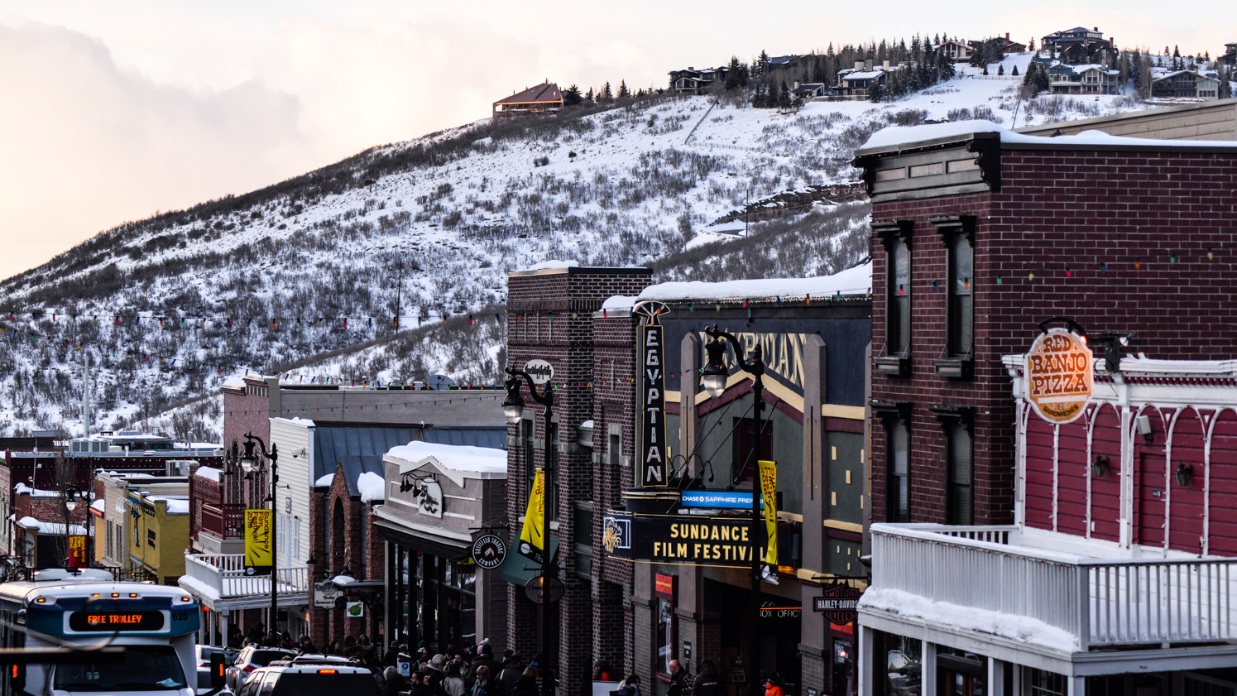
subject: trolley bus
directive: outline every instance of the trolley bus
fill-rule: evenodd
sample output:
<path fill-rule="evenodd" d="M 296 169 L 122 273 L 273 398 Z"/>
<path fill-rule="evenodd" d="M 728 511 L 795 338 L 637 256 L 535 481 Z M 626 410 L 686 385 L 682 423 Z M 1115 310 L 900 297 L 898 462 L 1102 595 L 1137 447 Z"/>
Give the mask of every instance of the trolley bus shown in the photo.
<path fill-rule="evenodd" d="M 77 577 L 60 573 L 36 574 L 35 581 L 0 583 L 0 644 L 8 648 L 38 649 L 59 647 L 112 645 L 123 648 L 122 654 L 80 654 L 72 661 L 49 664 L 30 664 L 21 669 L 8 669 L 0 679 L 0 694 L 29 694 L 35 696 L 64 696 L 123 693 L 127 695 L 193 696 L 197 682 L 195 643 L 200 620 L 198 603 L 180 588 L 133 582 L 100 581 L 97 577 Z"/>

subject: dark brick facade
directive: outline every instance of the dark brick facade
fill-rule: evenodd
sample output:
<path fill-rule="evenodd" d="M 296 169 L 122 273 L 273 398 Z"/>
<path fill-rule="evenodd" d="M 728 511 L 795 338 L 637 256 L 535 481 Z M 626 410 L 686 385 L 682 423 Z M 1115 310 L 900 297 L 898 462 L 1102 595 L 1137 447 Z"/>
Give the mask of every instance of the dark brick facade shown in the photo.
<path fill-rule="evenodd" d="M 518 368 L 536 357 L 554 365 L 554 417 L 558 430 L 558 485 L 557 528 L 550 533 L 564 543 L 559 555 L 560 577 L 566 585 L 565 597 L 552 608 L 551 624 L 555 627 L 561 693 L 579 693 L 596 657 L 604 657 L 618 666 L 623 645 L 631 643 L 630 611 L 614 611 L 613 599 L 622 601 L 627 580 L 621 569 L 605 569 L 595 553 L 592 577 L 582 577 L 573 548 L 577 503 L 592 503 L 594 516 L 603 512 L 608 501 L 617 501 L 622 480 L 594 462 L 594 454 L 605 455 L 600 441 L 609 423 L 624 423 L 623 456 L 631 457 L 630 387 L 597 382 L 597 359 L 607 362 L 600 375 L 610 374 L 608 357 L 598 357 L 594 349 L 595 329 L 601 331 L 614 359 L 632 363 L 630 319 L 608 324 L 605 311 L 596 323 L 594 317 L 605 300 L 615 295 L 636 295 L 649 283 L 650 272 L 646 269 L 564 268 L 511 273 L 508 290 L 508 360 Z M 540 610 L 514 584 L 508 591 L 510 625 L 506 643 L 521 654 L 534 655 L 540 652 Z M 528 499 L 525 449 L 519 425 L 510 428 L 507 517 L 513 529 L 518 530 Z M 544 409 L 526 396 L 527 413 L 532 414 L 534 466 L 545 464 Z M 578 445 L 579 427 L 586 420 L 594 420 L 594 449 Z M 626 381 L 628 373 L 615 366 L 616 380 Z M 620 351 L 625 331 L 628 348 Z"/>
<path fill-rule="evenodd" d="M 911 402 L 911 509 L 914 522 L 945 522 L 945 445 L 942 429 L 930 404 L 974 406 L 974 523 L 1010 523 L 1013 509 L 1014 435 L 1010 381 L 1000 357 L 1025 352 L 1038 333 L 1037 323 L 1053 317 L 1070 317 L 1094 336 L 1104 332 L 1138 333 L 1133 350 L 1164 359 L 1199 359 L 1229 354 L 1237 341 L 1237 289 L 1231 281 L 1237 268 L 1237 197 L 1211 194 L 1237 189 L 1237 150 L 1230 148 L 1071 145 L 1045 139 L 1049 145 L 1002 144 L 999 153 L 999 186 L 980 193 L 925 192 L 917 197 L 882 197 L 876 184 L 872 217 L 875 222 L 911 220 L 912 350 L 909 377 L 873 376 L 872 398 L 882 402 Z M 934 375 L 934 361 L 943 354 L 946 293 L 936 286 L 945 282 L 945 247 L 931 220 L 954 215 L 975 215 L 974 294 L 974 378 L 950 379 Z M 885 343 L 887 256 L 879 240 L 873 239 L 873 347 L 876 355 Z M 879 419 L 873 422 L 872 493 L 874 522 L 887 520 L 885 431 Z M 869 167 L 895 152 L 867 156 Z"/>

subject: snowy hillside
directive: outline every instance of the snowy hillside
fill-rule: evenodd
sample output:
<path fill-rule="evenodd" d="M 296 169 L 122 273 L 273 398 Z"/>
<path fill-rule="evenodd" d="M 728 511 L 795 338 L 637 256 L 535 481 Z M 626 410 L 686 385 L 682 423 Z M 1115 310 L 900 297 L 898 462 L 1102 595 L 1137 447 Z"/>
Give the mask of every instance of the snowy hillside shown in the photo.
<path fill-rule="evenodd" d="M 1018 89 L 1030 55 L 1007 56 L 1001 75 L 960 67 L 963 75 L 895 103 L 812 101 L 793 114 L 752 108 L 740 99 L 653 98 L 610 109 L 594 108 L 547 119 L 490 120 L 370 151 L 270 188 L 137 222 L 103 233 L 49 263 L 0 285 L 0 392 L 0 433 L 13 434 L 46 427 L 81 432 L 82 356 L 91 354 L 95 424 L 117 426 L 155 417 L 175 403 L 214 394 L 223 378 L 245 372 L 284 373 L 291 381 L 369 384 L 411 381 L 442 371 L 463 384 L 495 384 L 501 379 L 506 272 L 555 258 L 591 265 L 651 264 L 658 280 L 827 275 L 855 264 L 866 254 L 867 204 L 816 196 L 815 204 L 785 205 L 825 186 L 855 182 L 851 153 L 873 132 L 887 125 L 984 118 L 1016 127 L 1142 108 L 1135 100 L 1119 97 L 1053 98 L 1019 102 Z M 217 398 L 181 410 L 179 430 L 195 439 L 209 439 L 218 422 Z M 748 221 L 749 237 L 737 238 L 735 219 Z"/>

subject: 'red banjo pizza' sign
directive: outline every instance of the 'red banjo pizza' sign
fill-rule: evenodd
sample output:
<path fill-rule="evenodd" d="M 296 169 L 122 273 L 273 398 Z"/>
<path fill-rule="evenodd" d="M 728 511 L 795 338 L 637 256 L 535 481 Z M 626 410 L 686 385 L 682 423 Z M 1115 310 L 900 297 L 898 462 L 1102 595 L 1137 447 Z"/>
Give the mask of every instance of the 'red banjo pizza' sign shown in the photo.
<path fill-rule="evenodd" d="M 1079 417 L 1092 394 L 1093 384 L 1092 352 L 1079 335 L 1062 328 L 1054 328 L 1040 335 L 1027 353 L 1024 372 L 1028 399 L 1036 413 L 1046 421 L 1056 424 L 1066 424 Z"/>

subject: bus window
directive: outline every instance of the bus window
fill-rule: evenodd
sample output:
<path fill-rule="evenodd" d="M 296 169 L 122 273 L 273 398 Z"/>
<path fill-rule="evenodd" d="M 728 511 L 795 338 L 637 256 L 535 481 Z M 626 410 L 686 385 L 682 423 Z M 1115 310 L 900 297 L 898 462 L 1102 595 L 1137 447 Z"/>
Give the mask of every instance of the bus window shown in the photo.
<path fill-rule="evenodd" d="M 173 648 L 167 645 L 140 645 L 126 647 L 122 659 L 111 658 L 104 660 L 56 665 L 53 689 L 69 691 L 105 691 L 110 692 L 176 690 L 186 688 L 186 682 L 180 662 Z"/>

